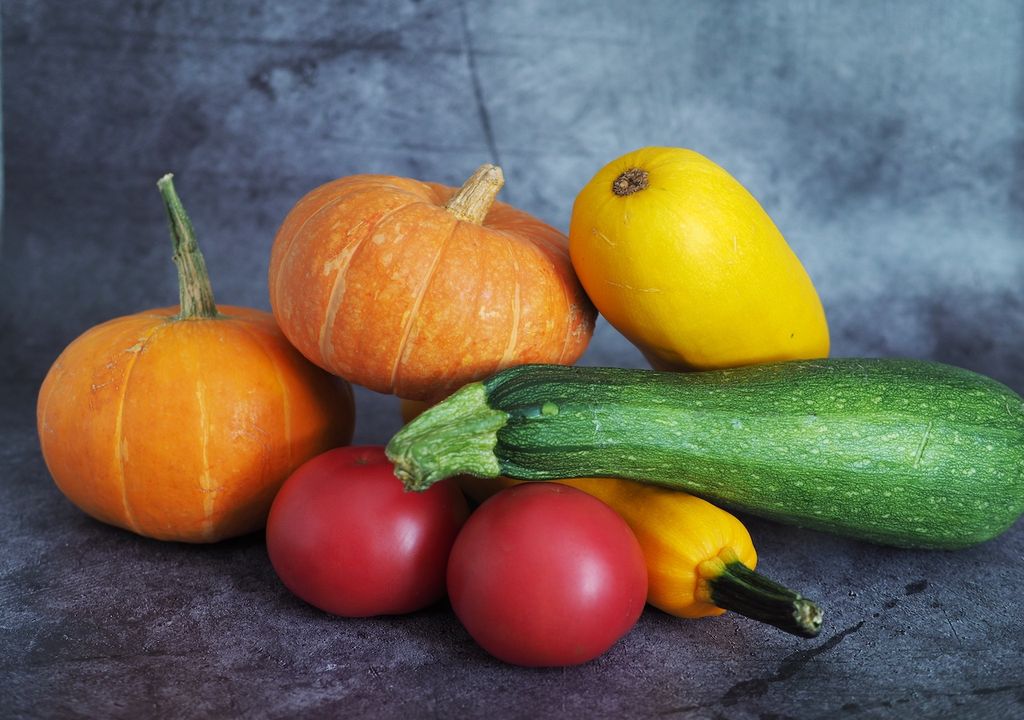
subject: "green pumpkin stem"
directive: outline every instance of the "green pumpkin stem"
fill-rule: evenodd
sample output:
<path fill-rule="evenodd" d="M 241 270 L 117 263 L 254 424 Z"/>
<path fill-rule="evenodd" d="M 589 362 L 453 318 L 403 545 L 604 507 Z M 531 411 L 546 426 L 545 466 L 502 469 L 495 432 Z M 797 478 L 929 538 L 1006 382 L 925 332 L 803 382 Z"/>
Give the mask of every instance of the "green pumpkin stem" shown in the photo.
<path fill-rule="evenodd" d="M 169 173 L 162 177 L 157 184 L 163 198 L 168 217 L 174 251 L 173 258 L 178 271 L 180 304 L 180 310 L 177 319 L 206 319 L 219 317 L 219 313 L 215 304 L 213 292 L 203 255 L 198 246 L 192 224 L 175 190 L 172 179 L 173 175 Z"/>

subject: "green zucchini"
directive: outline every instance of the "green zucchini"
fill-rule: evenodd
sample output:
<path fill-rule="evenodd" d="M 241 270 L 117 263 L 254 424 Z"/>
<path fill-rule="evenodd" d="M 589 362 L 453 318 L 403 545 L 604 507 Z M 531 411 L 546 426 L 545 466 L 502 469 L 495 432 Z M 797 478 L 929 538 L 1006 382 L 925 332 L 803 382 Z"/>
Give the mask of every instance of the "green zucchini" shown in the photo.
<path fill-rule="evenodd" d="M 986 541 L 1008 528 L 1024 509 L 1024 400 L 1008 388 L 977 373 L 933 362 L 881 359 L 829 359 L 778 363 L 695 373 L 670 373 L 612 368 L 529 365 L 509 369 L 463 388 L 407 425 L 389 443 L 386 450 L 406 488 L 419 491 L 442 478 L 458 474 L 538 480 L 591 476 L 614 476 L 681 489 L 727 507 L 779 521 L 895 546 L 952 549 Z"/>

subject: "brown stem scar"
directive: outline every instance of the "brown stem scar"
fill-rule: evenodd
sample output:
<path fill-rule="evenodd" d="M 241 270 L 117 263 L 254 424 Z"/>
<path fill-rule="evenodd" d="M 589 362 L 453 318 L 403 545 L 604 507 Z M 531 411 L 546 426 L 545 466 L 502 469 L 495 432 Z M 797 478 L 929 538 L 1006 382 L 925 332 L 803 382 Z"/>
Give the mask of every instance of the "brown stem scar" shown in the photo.
<path fill-rule="evenodd" d="M 612 190 L 614 194 L 621 197 L 630 195 L 636 192 L 646 189 L 648 186 L 648 171 L 638 168 L 630 168 L 621 173 L 612 183 Z"/>

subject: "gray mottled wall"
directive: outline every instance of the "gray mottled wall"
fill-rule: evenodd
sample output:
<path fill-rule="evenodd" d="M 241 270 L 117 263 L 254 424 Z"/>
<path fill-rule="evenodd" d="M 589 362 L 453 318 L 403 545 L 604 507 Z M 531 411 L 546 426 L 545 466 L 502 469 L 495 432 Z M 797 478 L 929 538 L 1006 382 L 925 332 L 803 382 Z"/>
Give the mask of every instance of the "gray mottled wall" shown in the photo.
<path fill-rule="evenodd" d="M 513 2 L 216 2 L 6 0 L 2 6 L 6 201 L 0 324 L 4 373 L 36 383 L 61 348 L 82 330 L 109 317 L 176 302 L 175 277 L 155 179 L 170 169 L 199 232 L 220 301 L 268 308 L 265 278 L 272 235 L 294 200 L 332 177 L 359 172 L 386 172 L 457 184 L 481 161 L 497 160 L 507 172 L 505 198 L 565 230 L 575 192 L 609 159 L 642 145 L 665 144 L 695 148 L 729 169 L 762 201 L 816 280 L 832 326 L 834 354 L 927 356 L 983 371 L 1024 391 L 1024 6 L 1013 0 L 978 2 Z M 397 420 L 391 400 L 361 392 L 360 440 L 382 441 Z M 601 324 L 584 362 L 641 366 L 640 356 L 610 328 Z"/>

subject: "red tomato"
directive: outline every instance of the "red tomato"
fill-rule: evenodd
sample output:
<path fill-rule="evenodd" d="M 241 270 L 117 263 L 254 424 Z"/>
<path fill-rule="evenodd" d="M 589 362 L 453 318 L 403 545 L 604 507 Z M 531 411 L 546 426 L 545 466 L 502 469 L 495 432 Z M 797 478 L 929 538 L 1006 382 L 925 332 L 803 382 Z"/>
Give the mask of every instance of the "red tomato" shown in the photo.
<path fill-rule="evenodd" d="M 266 540 L 271 563 L 285 586 L 308 603 L 333 614 L 353 617 L 408 613 L 428 606 L 444 597 L 446 560 L 459 530 L 468 515 L 467 503 L 457 486 L 445 481 L 419 493 L 405 492 L 381 446 L 336 448 L 307 461 L 288 478 L 273 503 L 267 523 Z"/>
<path fill-rule="evenodd" d="M 469 519 L 452 548 L 447 574 L 448 592 L 454 611 L 471 636 L 488 652 L 506 662 L 528 666 L 560 666 L 584 663 L 602 654 L 635 625 L 644 607 L 648 586 L 645 560 L 639 544 L 627 524 L 604 503 L 574 488 L 552 483 L 531 483 L 508 488 L 485 502 Z"/>

